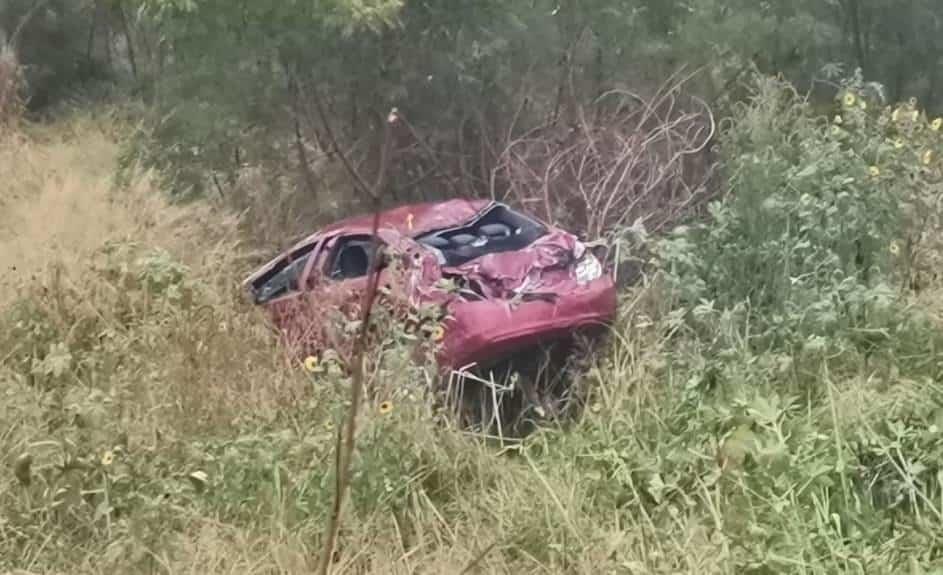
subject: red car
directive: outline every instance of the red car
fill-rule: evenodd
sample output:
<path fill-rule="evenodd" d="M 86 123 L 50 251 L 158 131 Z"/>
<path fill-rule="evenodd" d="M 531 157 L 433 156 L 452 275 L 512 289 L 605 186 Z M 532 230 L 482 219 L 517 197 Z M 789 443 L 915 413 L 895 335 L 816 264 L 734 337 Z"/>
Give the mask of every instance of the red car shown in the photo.
<path fill-rule="evenodd" d="M 312 234 L 250 276 L 245 282 L 256 303 L 268 307 L 277 327 L 304 355 L 317 354 L 332 342 L 325 318 L 338 309 L 353 320 L 367 284 L 373 258 L 382 253 L 378 282 L 385 295 L 414 312 L 426 306 L 443 311 L 437 358 L 444 371 L 459 370 L 474 365 L 490 364 L 540 344 L 567 339 L 583 329 L 605 327 L 616 314 L 616 285 L 592 250 L 574 235 L 526 216 L 501 203 L 487 200 L 453 200 L 437 203 L 403 206 L 381 213 L 377 237 L 372 237 L 373 215 L 343 220 Z"/>

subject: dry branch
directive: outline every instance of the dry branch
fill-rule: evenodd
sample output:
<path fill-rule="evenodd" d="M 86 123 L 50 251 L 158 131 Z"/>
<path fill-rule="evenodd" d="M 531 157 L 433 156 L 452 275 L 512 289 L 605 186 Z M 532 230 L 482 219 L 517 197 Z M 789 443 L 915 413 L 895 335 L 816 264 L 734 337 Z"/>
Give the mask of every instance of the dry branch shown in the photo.
<path fill-rule="evenodd" d="M 317 88 L 313 88 L 311 92 L 319 118 L 328 138 L 331 148 L 341 161 L 344 167 L 351 177 L 356 188 L 371 199 L 376 200 L 375 189 L 371 187 L 353 164 L 348 156 L 341 148 L 330 122 L 322 99 Z M 388 142 L 384 142 L 384 149 L 388 144 Z"/>
<path fill-rule="evenodd" d="M 336 448 L 335 472 L 336 480 L 334 501 L 325 531 L 324 544 L 317 571 L 320 575 L 327 575 L 333 556 L 344 502 L 349 485 L 349 471 L 351 459 L 355 448 L 357 420 L 365 386 L 365 356 L 369 332 L 370 316 L 377 293 L 379 274 L 379 258 L 374 258 L 369 272 L 367 288 L 362 299 L 359 331 L 351 356 L 351 394 L 349 411 L 343 434 L 339 433 Z M 373 200 L 372 236 L 377 237 L 380 219 L 380 202 L 386 183 L 392 139 L 392 130 L 399 118 L 395 109 L 390 112 L 384 125 L 380 167 L 374 186 L 365 190 Z M 362 186 L 367 181 L 355 170 L 334 140 L 335 150 Z M 323 110 L 319 103 L 319 111 Z"/>
<path fill-rule="evenodd" d="M 22 74 L 15 52 L 10 45 L 0 45 L 0 130 L 13 125 L 22 111 L 22 101 L 20 95 L 22 80 Z"/>
<path fill-rule="evenodd" d="M 664 229 L 676 223 L 710 197 L 709 183 L 715 169 L 709 155 L 709 146 L 716 132 L 713 114 L 704 102 L 696 98 L 684 97 L 683 88 L 693 75 L 682 76 L 678 72 L 649 99 L 625 90 L 612 90 L 601 95 L 593 104 L 596 108 L 593 114 L 579 113 L 579 122 L 569 125 L 551 124 L 534 129 L 508 142 L 491 175 L 491 196 L 522 205 L 540 205 L 548 221 L 578 230 L 593 238 L 610 236 L 638 222 L 651 231 Z"/>

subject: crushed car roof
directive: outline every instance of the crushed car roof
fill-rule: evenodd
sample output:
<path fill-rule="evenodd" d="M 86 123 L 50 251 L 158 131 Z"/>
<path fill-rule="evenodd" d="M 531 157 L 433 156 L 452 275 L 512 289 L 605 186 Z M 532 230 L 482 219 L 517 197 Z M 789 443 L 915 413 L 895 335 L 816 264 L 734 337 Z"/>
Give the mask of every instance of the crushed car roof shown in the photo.
<path fill-rule="evenodd" d="M 495 201 L 486 199 L 455 199 L 446 201 L 408 204 L 380 212 L 379 229 L 392 230 L 407 237 L 414 237 L 445 228 L 460 225 L 472 219 Z M 364 214 L 337 221 L 316 231 L 295 244 L 244 280 L 243 284 L 247 284 L 265 273 L 280 262 L 287 253 L 291 253 L 310 245 L 326 235 L 342 232 L 353 234 L 370 234 L 373 229 L 374 214 Z"/>
<path fill-rule="evenodd" d="M 436 230 L 462 224 L 466 222 L 493 203 L 491 200 L 480 200 L 455 199 L 445 201 L 404 205 L 381 212 L 379 228 L 391 229 L 405 236 L 413 237 Z M 374 215 L 370 214 L 351 217 L 332 224 L 317 232 L 318 236 L 339 231 L 354 233 L 368 233 L 372 231 Z"/>

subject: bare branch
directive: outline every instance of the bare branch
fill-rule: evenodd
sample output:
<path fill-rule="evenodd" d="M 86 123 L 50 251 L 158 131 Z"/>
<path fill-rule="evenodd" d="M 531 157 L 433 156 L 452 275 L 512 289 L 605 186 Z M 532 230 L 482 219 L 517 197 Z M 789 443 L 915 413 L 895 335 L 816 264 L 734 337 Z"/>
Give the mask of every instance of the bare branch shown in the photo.
<path fill-rule="evenodd" d="M 321 122 L 327 135 L 330 144 L 334 152 L 340 159 L 345 168 L 353 180 L 356 188 L 362 193 L 375 200 L 374 191 L 357 169 L 353 165 L 348 156 L 342 149 L 339 144 L 327 115 L 324 105 L 317 88 L 312 88 L 311 93 Z"/>
<path fill-rule="evenodd" d="M 335 468 L 336 481 L 334 499 L 325 534 L 322 553 L 319 559 L 317 572 L 321 575 L 326 575 L 333 558 L 345 497 L 349 487 L 349 471 L 351 459 L 355 448 L 357 420 L 365 387 L 365 360 L 371 313 L 377 294 L 380 258 L 374 256 L 368 276 L 368 284 L 362 300 L 359 332 L 351 356 L 351 394 L 349 411 L 343 434 L 339 433 L 337 438 Z M 386 180 L 392 144 L 392 129 L 399 117 L 397 112 L 394 108 L 386 118 L 381 153 L 381 163 L 377 178 L 372 188 L 365 189 L 373 200 L 372 237 L 377 238 L 380 220 L 380 207 L 382 192 L 386 187 Z M 363 186 L 364 180 L 357 171 L 352 172 Z M 335 147 L 335 151 L 339 151 L 339 147 Z"/>
<path fill-rule="evenodd" d="M 22 32 L 35 15 L 47 4 L 47 0 L 38 0 L 23 16 L 7 41 L 7 45 L 16 51 L 19 37 Z"/>
<path fill-rule="evenodd" d="M 702 205 L 701 198 L 708 194 L 707 180 L 714 173 L 708 148 L 717 130 L 713 114 L 701 99 L 684 97 L 683 88 L 698 72 L 688 73 L 682 69 L 675 73 L 648 99 L 627 90 L 608 90 L 593 101 L 594 113 L 579 112 L 577 125 L 548 124 L 509 141 L 491 171 L 490 186 L 492 197 L 500 196 L 523 205 L 540 205 L 548 220 L 579 230 L 592 237 L 620 234 L 625 227 L 636 221 L 651 221 L 661 229 L 669 226 Z"/>

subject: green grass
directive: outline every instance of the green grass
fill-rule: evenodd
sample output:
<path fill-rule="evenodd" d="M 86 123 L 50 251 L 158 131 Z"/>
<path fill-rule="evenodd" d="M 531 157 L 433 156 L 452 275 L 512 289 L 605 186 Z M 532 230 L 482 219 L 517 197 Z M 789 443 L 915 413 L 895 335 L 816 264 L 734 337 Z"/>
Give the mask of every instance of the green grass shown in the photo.
<path fill-rule="evenodd" d="M 659 279 L 625 292 L 610 344 L 598 350 L 586 377 L 591 392 L 586 413 L 566 426 L 546 428 L 504 449 L 444 423 L 424 395 L 425 373 L 394 346 L 384 353 L 363 417 L 334 573 L 582 573 L 943 573 L 943 394 L 936 285 L 916 297 L 898 294 L 868 346 L 856 339 L 867 325 L 810 333 L 805 323 L 779 323 L 763 308 L 740 304 L 716 307 L 672 290 L 672 282 Z M 333 445 L 346 408 L 347 382 L 337 374 L 308 374 L 282 351 L 261 315 L 238 294 L 237 282 L 252 264 L 237 222 L 212 205 L 166 206 L 147 173 L 135 173 L 128 188 L 112 189 L 111 171 L 119 146 L 97 122 L 76 122 L 0 145 L 1 170 L 16 171 L 15 209 L 0 214 L 2 261 L 27 262 L 31 273 L 5 277 L 0 319 L 0 571 L 31 573 L 310 573 L 315 565 L 333 488 Z M 788 324 L 788 337 L 767 337 L 765 330 Z M 730 270 L 719 256 L 710 274 Z M 796 292 L 779 292 L 785 310 Z M 382 401 L 393 402 L 392 413 L 379 413 Z M 86 211 L 73 218 L 69 199 Z M 55 235 L 42 222 L 59 221 Z"/>

